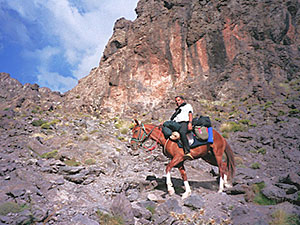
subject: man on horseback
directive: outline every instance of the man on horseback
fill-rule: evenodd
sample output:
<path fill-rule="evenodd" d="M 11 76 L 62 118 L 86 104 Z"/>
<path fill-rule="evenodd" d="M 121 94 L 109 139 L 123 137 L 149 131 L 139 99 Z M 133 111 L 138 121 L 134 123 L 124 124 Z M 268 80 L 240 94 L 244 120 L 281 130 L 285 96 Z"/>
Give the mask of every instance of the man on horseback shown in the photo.
<path fill-rule="evenodd" d="M 190 148 L 188 140 L 186 136 L 187 133 L 193 129 L 192 125 L 193 113 L 193 109 L 191 105 L 185 102 L 185 98 L 181 96 L 177 96 L 176 95 L 175 100 L 177 107 L 174 112 L 170 119 L 172 121 L 174 121 L 180 124 L 181 126 L 179 130 L 181 142 L 182 142 L 183 148 L 185 154 L 184 158 L 187 159 L 193 159 L 192 155 L 190 153 Z"/>

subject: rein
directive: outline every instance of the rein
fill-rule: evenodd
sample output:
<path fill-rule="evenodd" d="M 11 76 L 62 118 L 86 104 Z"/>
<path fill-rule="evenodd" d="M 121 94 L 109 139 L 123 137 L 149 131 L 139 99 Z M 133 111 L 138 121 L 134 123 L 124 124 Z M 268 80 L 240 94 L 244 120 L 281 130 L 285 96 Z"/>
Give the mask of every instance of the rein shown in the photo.
<path fill-rule="evenodd" d="M 155 145 L 150 148 L 149 148 L 145 146 L 144 147 L 144 142 L 148 139 L 156 127 L 160 127 L 158 126 L 154 126 L 148 134 L 147 133 L 146 129 L 145 128 L 144 124 L 142 124 L 138 126 L 142 128 L 139 131 L 138 138 L 132 138 L 130 139 L 136 142 L 140 145 L 139 146 L 143 147 L 148 150 L 146 151 L 151 151 L 155 149 L 158 145 L 158 140 L 157 140 Z M 143 130 L 143 135 L 142 133 Z"/>

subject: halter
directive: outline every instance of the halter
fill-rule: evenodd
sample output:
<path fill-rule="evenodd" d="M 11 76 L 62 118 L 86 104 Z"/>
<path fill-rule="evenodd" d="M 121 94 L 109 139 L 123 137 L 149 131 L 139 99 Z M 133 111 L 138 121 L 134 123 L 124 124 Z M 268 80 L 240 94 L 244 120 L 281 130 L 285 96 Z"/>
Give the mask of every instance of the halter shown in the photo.
<path fill-rule="evenodd" d="M 131 141 L 135 141 L 139 146 L 146 148 L 148 149 L 146 150 L 152 150 L 156 148 L 157 144 L 157 141 L 155 146 L 151 148 L 147 148 L 148 147 L 143 146 L 144 142 L 149 138 L 151 134 L 157 126 L 154 126 L 148 134 L 147 134 L 144 124 L 142 124 L 137 127 L 140 127 L 139 131 L 138 138 L 131 138 Z M 142 133 L 143 130 L 143 135 Z"/>

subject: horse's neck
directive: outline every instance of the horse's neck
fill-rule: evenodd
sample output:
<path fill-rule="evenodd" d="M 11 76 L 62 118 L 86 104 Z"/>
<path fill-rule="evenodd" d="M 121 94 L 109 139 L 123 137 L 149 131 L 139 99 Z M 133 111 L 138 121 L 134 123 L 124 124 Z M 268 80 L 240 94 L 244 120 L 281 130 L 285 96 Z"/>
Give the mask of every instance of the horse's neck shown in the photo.
<path fill-rule="evenodd" d="M 154 125 L 149 125 L 148 129 L 150 129 L 146 132 L 151 132 L 151 130 L 153 130 L 150 136 L 150 138 L 158 142 L 163 145 L 164 145 L 164 144 L 166 141 L 162 132 L 160 128 L 159 130 L 159 127 L 155 127 Z"/>

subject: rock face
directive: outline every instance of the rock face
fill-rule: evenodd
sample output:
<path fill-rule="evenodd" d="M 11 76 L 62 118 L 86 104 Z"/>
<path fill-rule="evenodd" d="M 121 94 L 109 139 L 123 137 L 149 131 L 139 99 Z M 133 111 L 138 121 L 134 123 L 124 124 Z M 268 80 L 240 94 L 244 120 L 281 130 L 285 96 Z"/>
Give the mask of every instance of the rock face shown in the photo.
<path fill-rule="evenodd" d="M 88 76 L 80 80 L 78 85 L 67 94 L 67 102 L 66 107 L 91 112 L 113 113 L 128 114 L 148 112 L 160 104 L 165 104 L 177 94 L 183 94 L 196 102 L 196 99 L 221 100 L 251 98 L 260 100 L 272 98 L 284 92 L 282 84 L 300 75 L 300 51 L 298 47 L 300 41 L 299 34 L 300 3 L 296 0 L 286 1 L 281 0 L 273 2 L 267 1 L 232 0 L 228 1 L 168 0 L 151 1 L 140 0 L 136 8 L 137 18 L 134 22 L 122 18 L 116 21 L 113 34 L 106 47 L 98 67 L 93 69 Z"/>
<path fill-rule="evenodd" d="M 20 82 L 10 77 L 10 75 L 6 73 L 0 73 L 0 107 L 3 111 L 3 109 L 16 108 L 26 110 L 35 110 L 33 111 L 47 110 L 51 111 L 59 107 L 62 102 L 62 95 L 58 92 L 53 92 L 48 88 L 43 87 L 41 88 L 36 84 L 30 84 L 28 83 L 23 86 Z"/>

